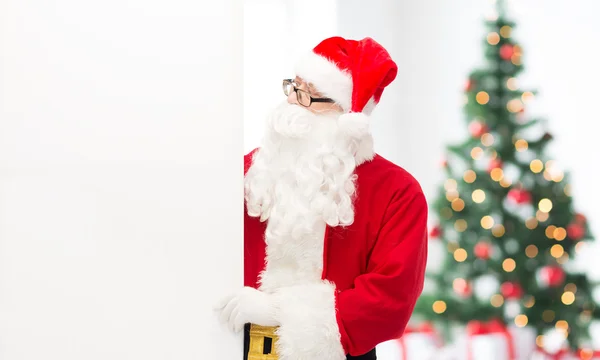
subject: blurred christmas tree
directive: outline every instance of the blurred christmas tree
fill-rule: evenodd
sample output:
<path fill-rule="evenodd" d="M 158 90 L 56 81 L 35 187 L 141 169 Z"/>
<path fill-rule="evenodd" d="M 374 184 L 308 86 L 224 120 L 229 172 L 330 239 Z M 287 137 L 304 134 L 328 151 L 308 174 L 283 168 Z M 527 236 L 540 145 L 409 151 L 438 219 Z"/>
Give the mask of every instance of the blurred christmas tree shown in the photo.
<path fill-rule="evenodd" d="M 432 204 L 433 216 L 440 223 L 431 230 L 431 241 L 440 241 L 447 250 L 439 271 L 428 274 L 428 286 L 417 304 L 414 317 L 433 322 L 441 328 L 451 325 L 465 326 L 471 320 L 487 320 L 497 318 L 520 327 L 531 326 L 539 335 L 556 328 L 566 336 L 570 345 L 575 348 L 588 338 L 588 327 L 591 320 L 599 316 L 592 296 L 593 286 L 585 274 L 572 271 L 569 267 L 584 241 L 593 240 L 585 216 L 575 211 L 568 176 L 546 152 L 552 137 L 540 119 L 527 119 L 526 106 L 534 97 L 534 91 L 519 88 L 517 77 L 523 70 L 522 60 L 523 50 L 513 38 L 514 22 L 508 19 L 502 2 L 498 2 L 496 17 L 485 21 L 487 31 L 484 42 L 486 66 L 470 73 L 466 87 L 464 113 L 467 121 L 469 136 L 463 143 L 449 147 L 444 169 L 446 178 Z"/>

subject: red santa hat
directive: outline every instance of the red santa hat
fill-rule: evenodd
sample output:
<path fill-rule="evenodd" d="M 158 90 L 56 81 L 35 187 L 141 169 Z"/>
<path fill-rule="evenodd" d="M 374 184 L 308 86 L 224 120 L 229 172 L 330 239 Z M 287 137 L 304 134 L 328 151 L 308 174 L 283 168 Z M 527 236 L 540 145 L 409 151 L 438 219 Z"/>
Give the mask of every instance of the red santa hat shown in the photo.
<path fill-rule="evenodd" d="M 365 38 L 361 40 L 350 40 L 339 37 L 332 37 L 322 41 L 306 56 L 296 63 L 295 69 L 296 75 L 311 83 L 325 96 L 333 99 L 348 113 L 360 113 L 369 115 L 378 103 L 384 90 L 395 78 L 397 74 L 397 66 L 385 48 L 371 38 Z"/>

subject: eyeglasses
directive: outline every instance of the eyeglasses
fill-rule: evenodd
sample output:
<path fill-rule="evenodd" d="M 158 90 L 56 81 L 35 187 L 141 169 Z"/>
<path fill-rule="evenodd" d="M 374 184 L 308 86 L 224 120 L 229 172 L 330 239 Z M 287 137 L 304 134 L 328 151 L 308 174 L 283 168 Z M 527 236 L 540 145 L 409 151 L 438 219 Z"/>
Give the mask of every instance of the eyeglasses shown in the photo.
<path fill-rule="evenodd" d="M 335 101 L 329 98 L 317 98 L 313 97 L 306 91 L 297 88 L 296 84 L 294 83 L 293 79 L 284 79 L 282 85 L 285 96 L 289 96 L 293 90 L 296 94 L 298 103 L 303 106 L 308 107 L 314 102 L 330 103 L 334 103 Z"/>

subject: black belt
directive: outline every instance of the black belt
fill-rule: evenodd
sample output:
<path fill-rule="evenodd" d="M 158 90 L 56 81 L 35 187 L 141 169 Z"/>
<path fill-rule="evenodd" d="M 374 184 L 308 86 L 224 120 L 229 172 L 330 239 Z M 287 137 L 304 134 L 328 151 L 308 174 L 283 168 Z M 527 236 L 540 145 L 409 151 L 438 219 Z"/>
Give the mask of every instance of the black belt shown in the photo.
<path fill-rule="evenodd" d="M 252 346 L 254 351 L 249 357 L 251 340 L 251 328 L 250 324 L 246 324 L 244 330 L 244 356 L 243 360 L 278 360 L 275 350 L 275 345 L 276 337 L 271 332 L 269 328 L 263 327 L 253 327 L 252 336 Z M 377 360 L 376 350 L 375 348 L 365 354 L 357 356 L 347 355 L 347 360 Z M 327 359 L 314 359 L 317 360 L 329 360 Z M 256 350 L 260 348 L 260 352 Z"/>

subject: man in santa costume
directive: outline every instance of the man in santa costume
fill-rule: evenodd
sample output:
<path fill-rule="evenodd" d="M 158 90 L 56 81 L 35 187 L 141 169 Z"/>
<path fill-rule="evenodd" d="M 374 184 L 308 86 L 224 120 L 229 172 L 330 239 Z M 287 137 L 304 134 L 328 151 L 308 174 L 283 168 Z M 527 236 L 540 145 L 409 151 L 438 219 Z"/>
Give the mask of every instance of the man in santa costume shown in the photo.
<path fill-rule="evenodd" d="M 359 41 L 333 37 L 323 41 L 296 63 L 296 78 L 283 80 L 283 90 L 287 98 L 268 118 L 261 146 L 245 156 L 245 228 L 244 232 L 245 284 L 236 292 L 225 297 L 217 307 L 219 317 L 235 331 L 246 330 L 245 359 L 316 360 L 375 359 L 375 348 L 379 343 L 401 336 L 423 287 L 427 250 L 427 203 L 419 183 L 405 170 L 375 153 L 370 129 L 370 115 L 380 100 L 384 89 L 396 78 L 397 66 L 385 49 L 370 37 Z"/>

